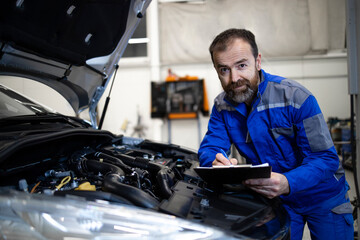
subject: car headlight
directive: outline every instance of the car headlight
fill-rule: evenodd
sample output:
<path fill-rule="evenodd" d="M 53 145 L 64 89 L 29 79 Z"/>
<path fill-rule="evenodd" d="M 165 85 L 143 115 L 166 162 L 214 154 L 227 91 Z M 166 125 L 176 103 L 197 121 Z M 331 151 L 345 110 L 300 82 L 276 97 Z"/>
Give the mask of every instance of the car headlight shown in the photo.
<path fill-rule="evenodd" d="M 126 205 L 114 205 L 103 201 L 99 202 L 90 202 L 78 197 L 69 197 L 63 198 L 51 196 L 30 194 L 13 191 L 5 194 L 0 194 L 0 239 L 7 239 L 104 239 L 108 240 L 113 239 L 218 239 L 223 238 L 232 239 L 226 233 L 214 228 L 177 218 L 173 216 L 163 214 Z"/>

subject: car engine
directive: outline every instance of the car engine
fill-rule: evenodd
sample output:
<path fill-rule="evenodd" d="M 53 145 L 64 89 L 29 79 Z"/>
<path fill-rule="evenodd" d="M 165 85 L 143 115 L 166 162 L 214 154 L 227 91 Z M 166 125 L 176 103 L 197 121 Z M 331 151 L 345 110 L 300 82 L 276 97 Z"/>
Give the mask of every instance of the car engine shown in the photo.
<path fill-rule="evenodd" d="M 241 184 L 235 185 L 211 185 L 206 183 L 193 171 L 199 164 L 196 152 L 171 144 L 158 143 L 153 141 L 116 135 L 103 130 L 71 128 L 66 130 L 56 131 L 43 130 L 19 131 L 18 137 L 14 137 L 14 131 L 11 135 L 12 139 L 0 150 L 0 191 L 8 190 L 26 192 L 32 194 L 82 198 L 88 201 L 106 201 L 112 204 L 123 204 L 164 213 L 221 229 L 236 237 L 244 235 L 254 237 L 272 234 L 265 227 L 268 222 L 276 219 L 278 226 L 288 226 L 289 220 L 278 199 L 267 199 L 244 188 Z M 280 228 L 275 236 L 287 236 L 287 228 Z"/>

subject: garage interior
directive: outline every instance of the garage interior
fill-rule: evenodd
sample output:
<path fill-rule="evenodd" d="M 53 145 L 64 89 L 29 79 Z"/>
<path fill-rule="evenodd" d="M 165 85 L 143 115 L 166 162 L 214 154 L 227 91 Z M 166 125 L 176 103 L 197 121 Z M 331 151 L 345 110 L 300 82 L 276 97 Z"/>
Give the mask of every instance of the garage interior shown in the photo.
<path fill-rule="evenodd" d="M 334 0 L 257 0 L 253 1 L 237 0 L 152 0 L 151 4 L 118 65 L 118 68 L 100 101 L 97 109 L 98 117 L 102 129 L 108 130 L 114 133 L 146 138 L 161 142 L 172 143 L 196 150 L 199 148 L 200 142 L 206 132 L 209 114 L 199 106 L 190 110 L 196 115 L 171 116 L 166 112 L 156 116 L 155 101 L 161 93 L 152 91 L 157 84 L 186 81 L 203 81 L 201 96 L 202 105 L 207 104 L 210 111 L 213 105 L 213 99 L 223 90 L 211 62 L 208 47 L 216 34 L 230 27 L 250 29 L 257 38 L 258 45 L 263 58 L 262 68 L 268 72 L 298 81 L 312 92 L 317 99 L 327 122 L 340 157 L 346 171 L 346 176 L 351 188 L 349 192 L 351 201 L 356 201 L 356 176 L 360 176 L 360 158 L 351 159 L 360 155 L 360 123 L 351 121 L 360 113 L 359 86 L 359 72 L 360 52 L 358 44 L 360 40 L 360 3 L 355 0 L 340 1 Z M 0 82 L 30 97 L 38 102 L 46 102 L 48 107 L 66 115 L 79 116 L 89 121 L 88 112 L 76 113 L 61 95 L 47 87 L 35 82 L 23 81 L 19 79 L 0 77 Z M 303 239 L 311 239 L 306 232 Z M 104 107 L 109 100 L 105 116 Z M 171 104 L 169 97 L 164 104 Z M 360 227 L 356 222 L 355 231 Z M 350 134 L 354 133 L 353 142 Z"/>

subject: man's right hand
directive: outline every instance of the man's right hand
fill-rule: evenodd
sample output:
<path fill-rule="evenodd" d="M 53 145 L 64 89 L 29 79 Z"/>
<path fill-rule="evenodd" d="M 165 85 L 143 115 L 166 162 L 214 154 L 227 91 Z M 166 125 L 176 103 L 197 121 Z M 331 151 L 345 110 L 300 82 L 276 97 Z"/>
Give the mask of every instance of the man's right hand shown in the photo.
<path fill-rule="evenodd" d="M 238 159 L 232 158 L 230 160 L 226 158 L 222 153 L 217 153 L 216 156 L 216 158 L 212 163 L 213 166 L 230 165 L 230 161 L 233 165 L 237 165 L 238 161 L 236 160 Z"/>

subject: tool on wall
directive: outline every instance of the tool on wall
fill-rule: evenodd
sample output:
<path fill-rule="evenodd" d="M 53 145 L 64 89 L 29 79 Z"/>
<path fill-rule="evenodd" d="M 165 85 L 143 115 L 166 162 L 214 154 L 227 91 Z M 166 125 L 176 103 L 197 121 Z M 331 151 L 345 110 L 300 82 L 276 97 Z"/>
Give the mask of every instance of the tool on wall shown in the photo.
<path fill-rule="evenodd" d="M 133 134 L 132 132 L 131 136 L 135 136 L 137 134 L 139 138 L 141 138 L 145 137 L 145 132 L 144 130 L 148 129 L 147 128 L 143 123 L 142 125 L 142 121 L 141 116 L 139 112 L 139 108 L 137 105 L 137 123 L 134 127 L 133 130 Z"/>

